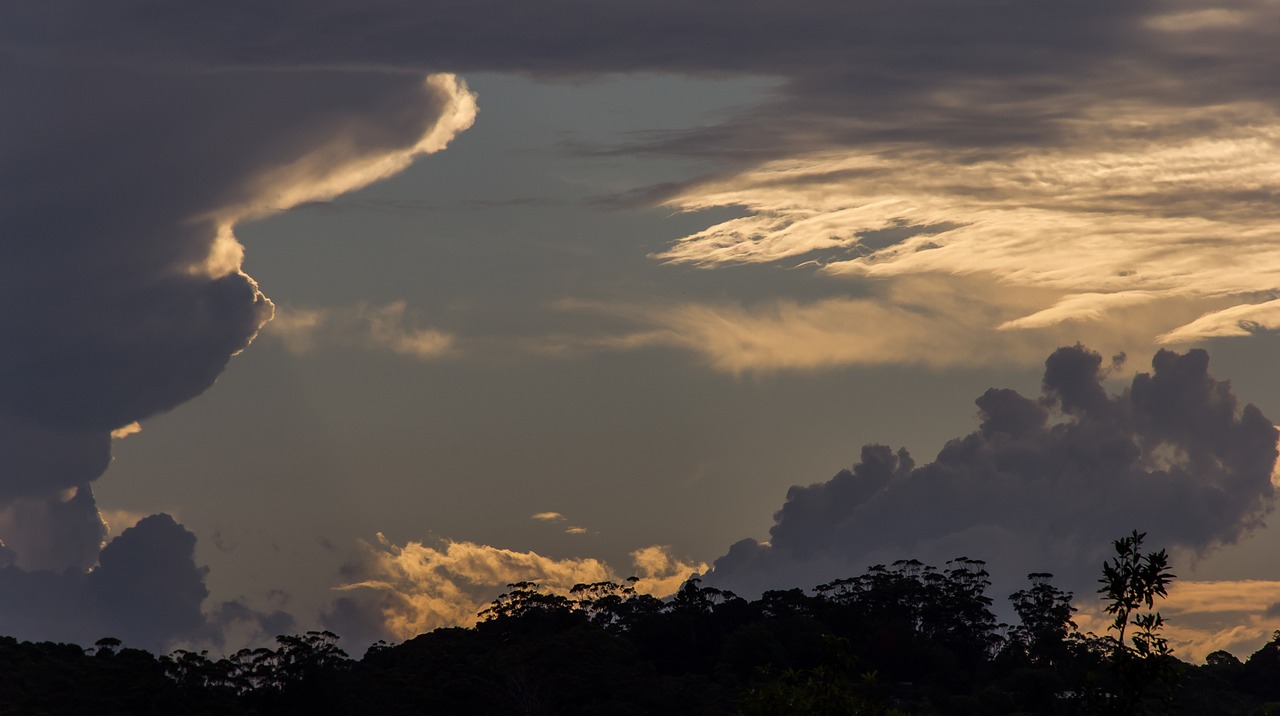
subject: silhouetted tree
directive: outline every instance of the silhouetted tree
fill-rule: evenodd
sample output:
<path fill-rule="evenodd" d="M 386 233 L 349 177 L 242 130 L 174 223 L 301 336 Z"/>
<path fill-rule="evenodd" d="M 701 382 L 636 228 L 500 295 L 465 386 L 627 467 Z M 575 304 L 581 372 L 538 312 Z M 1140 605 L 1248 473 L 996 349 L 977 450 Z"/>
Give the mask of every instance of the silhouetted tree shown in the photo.
<path fill-rule="evenodd" d="M 1071 642 L 1081 639 L 1071 615 L 1077 610 L 1071 603 L 1072 593 L 1064 591 L 1051 584 L 1052 573 L 1032 573 L 1027 576 L 1032 586 L 1009 595 L 1009 599 L 1021 623 L 1011 628 L 1008 646 L 1016 650 L 1031 664 L 1050 668 L 1061 666 L 1069 660 Z"/>
<path fill-rule="evenodd" d="M 1103 637 L 1103 646 L 1109 653 L 1110 664 L 1115 678 L 1113 691 L 1103 703 L 1109 711 L 1127 714 L 1139 713 L 1145 709 L 1145 698 L 1151 688 L 1158 688 L 1163 701 L 1171 701 L 1177 673 L 1172 663 L 1172 650 L 1160 632 L 1164 625 L 1163 616 L 1153 609 L 1156 599 L 1166 597 L 1168 585 L 1177 577 L 1169 571 L 1168 556 L 1166 550 L 1144 553 L 1141 548 L 1146 535 L 1135 530 L 1128 536 L 1114 541 L 1115 556 L 1103 565 L 1103 574 L 1098 591 L 1103 597 L 1106 612 L 1114 617 L 1108 629 L 1116 634 Z"/>

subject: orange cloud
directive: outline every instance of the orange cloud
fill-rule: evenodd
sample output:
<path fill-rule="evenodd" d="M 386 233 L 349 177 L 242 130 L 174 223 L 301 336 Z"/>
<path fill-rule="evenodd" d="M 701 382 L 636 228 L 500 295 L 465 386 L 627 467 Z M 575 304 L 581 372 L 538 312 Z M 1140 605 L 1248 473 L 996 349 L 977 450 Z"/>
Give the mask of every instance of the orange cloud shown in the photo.
<path fill-rule="evenodd" d="M 361 578 L 336 588 L 342 592 L 373 592 L 387 631 L 398 638 L 407 638 L 440 627 L 475 624 L 478 613 L 509 583 L 532 580 L 547 591 L 565 594 L 576 584 L 625 579 L 600 560 L 589 558 L 550 558 L 531 551 L 519 552 L 471 542 L 442 540 L 434 547 L 413 540 L 399 547 L 379 533 L 375 544 L 361 542 L 363 552 L 358 567 Z M 671 556 L 667 547 L 653 546 L 632 553 L 639 580 L 636 589 L 659 597 L 673 593 L 692 573 L 706 571 L 706 563 L 687 563 Z"/>

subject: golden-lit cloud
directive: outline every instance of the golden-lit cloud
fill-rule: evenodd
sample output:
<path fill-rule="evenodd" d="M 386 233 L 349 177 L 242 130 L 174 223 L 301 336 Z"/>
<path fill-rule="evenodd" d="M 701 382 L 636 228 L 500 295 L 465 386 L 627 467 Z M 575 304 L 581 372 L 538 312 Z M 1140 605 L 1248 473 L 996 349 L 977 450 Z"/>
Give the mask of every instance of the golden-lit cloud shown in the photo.
<path fill-rule="evenodd" d="M 911 340 L 911 332 L 937 331 L 940 344 L 950 346 L 953 333 L 970 333 L 965 347 L 980 349 L 994 327 L 1011 332 L 1040 332 L 1068 322 L 1076 332 L 1082 324 L 1154 307 L 1131 329 L 1147 343 L 1183 343 L 1277 327 L 1272 293 L 1280 288 L 1280 228 L 1275 225 L 1273 195 L 1280 190 L 1280 121 L 1269 107 L 1247 102 L 1176 111 L 1148 103 L 1100 102 L 1064 127 L 1065 138 L 1050 146 L 975 149 L 918 143 L 875 143 L 768 161 L 745 171 L 692 183 L 666 202 L 681 211 L 740 206 L 747 213 L 686 236 L 656 257 L 671 263 L 707 267 L 770 262 L 811 263 L 827 275 L 894 282 L 914 278 L 940 283 L 966 276 L 986 287 L 972 298 L 987 309 L 922 300 L 928 317 L 906 316 L 890 302 L 877 308 L 859 300 L 814 304 L 806 312 L 783 303 L 750 321 L 743 314 L 707 318 L 695 310 L 671 316 L 678 326 L 722 319 L 722 325 L 768 327 L 775 321 L 792 324 L 798 353 L 812 322 L 827 326 L 831 340 L 812 360 L 816 363 L 856 363 L 884 353 L 885 343 Z M 1042 294 L 1011 315 L 1005 293 L 1034 288 Z M 1200 305 L 1178 307 L 1180 324 L 1161 319 L 1165 307 L 1180 302 Z M 730 331 L 716 331 L 748 354 L 751 341 Z M 888 335 L 874 335 L 862 324 L 886 326 Z M 1226 21 L 1196 14 L 1197 22 Z"/>
<path fill-rule="evenodd" d="M 531 519 L 539 521 L 561 521 L 565 519 L 561 513 L 552 511 L 548 511 L 546 512 L 541 512 L 531 515 Z"/>
<path fill-rule="evenodd" d="M 674 557 L 668 546 L 654 545 L 631 552 L 632 562 L 637 571 L 636 575 L 639 579 L 634 586 L 638 592 L 661 597 L 675 593 L 684 582 L 694 573 L 701 574 L 709 570 L 709 565 L 701 562 L 697 563 L 685 562 Z"/>
<path fill-rule="evenodd" d="M 141 432 L 142 428 L 138 422 L 135 421 L 111 431 L 111 438 L 118 440 Z"/>
<path fill-rule="evenodd" d="M 107 531 L 108 537 L 113 537 L 135 525 L 142 519 L 146 517 L 149 513 L 123 509 L 99 508 L 99 513 Z"/>
<path fill-rule="evenodd" d="M 405 301 L 397 300 L 382 306 L 372 306 L 362 303 L 352 307 L 332 309 L 277 307 L 274 319 L 263 329 L 263 335 L 279 340 L 294 353 L 305 353 L 324 345 L 354 345 L 425 360 L 451 355 L 456 349 L 456 337 L 449 332 L 418 327 L 415 312 L 409 309 Z"/>
<path fill-rule="evenodd" d="M 550 558 L 531 551 L 522 552 L 464 541 L 439 540 L 434 546 L 413 540 L 400 547 L 378 533 L 376 544 L 361 542 L 362 555 L 351 571 L 360 577 L 337 588 L 341 591 L 372 596 L 388 633 L 403 639 L 440 627 L 475 624 L 478 615 L 507 584 L 523 581 L 537 582 L 544 591 L 565 594 L 576 584 L 625 579 L 603 562 L 593 558 Z M 664 597 L 674 592 L 691 574 L 707 570 L 704 563 L 687 563 L 671 556 L 667 547 L 653 546 L 633 552 L 637 591 Z"/>
<path fill-rule="evenodd" d="M 1159 342 L 1172 344 L 1193 342 L 1207 338 L 1246 336 L 1259 331 L 1271 331 L 1280 330 L 1280 300 L 1271 300 L 1263 302 L 1239 305 L 1207 314 L 1158 337 Z"/>
<path fill-rule="evenodd" d="M 564 300 L 557 305 L 560 310 L 595 314 L 616 319 L 632 328 L 588 336 L 555 335 L 524 346 L 530 350 L 555 356 L 587 351 L 618 351 L 662 347 L 685 349 L 702 357 L 714 370 L 734 374 L 813 370 L 849 365 L 910 364 L 936 368 L 987 365 L 1037 365 L 1053 347 L 1082 341 L 1106 354 L 1153 352 L 1157 342 L 1152 330 L 1172 331 L 1223 301 L 1171 296 L 1158 301 L 1138 296 L 1087 295 L 1062 299 L 1060 290 L 1014 286 L 992 291 L 987 280 L 972 276 L 909 276 L 879 284 L 877 294 L 857 298 L 830 298 L 804 302 L 786 299 L 767 300 L 745 305 L 730 302 L 629 305 Z M 1074 320 L 1064 321 L 1044 314 L 1058 310 L 1071 311 Z M 1088 312 L 1107 312 L 1108 321 L 1085 321 Z M 1038 331 L 1016 330 L 1023 323 L 1035 324 Z M 1036 307 L 1047 304 L 1051 307 L 1035 313 Z"/>
<path fill-rule="evenodd" d="M 333 138 L 285 164 L 273 167 L 246 181 L 243 201 L 216 210 L 209 216 L 218 226 L 217 238 L 202 264 L 192 268 L 214 278 L 240 270 L 243 260 L 243 249 L 234 236 L 234 227 L 241 222 L 280 212 L 303 203 L 327 200 L 390 177 L 404 170 L 418 157 L 443 150 L 453 138 L 473 125 L 477 112 L 476 96 L 458 76 L 450 74 L 431 74 L 422 83 L 423 101 L 438 105 L 437 111 L 426 116 L 427 123 L 417 141 L 408 146 L 374 150 L 363 147 L 354 138 L 360 131 L 371 131 L 352 116 L 347 134 L 339 133 Z"/>

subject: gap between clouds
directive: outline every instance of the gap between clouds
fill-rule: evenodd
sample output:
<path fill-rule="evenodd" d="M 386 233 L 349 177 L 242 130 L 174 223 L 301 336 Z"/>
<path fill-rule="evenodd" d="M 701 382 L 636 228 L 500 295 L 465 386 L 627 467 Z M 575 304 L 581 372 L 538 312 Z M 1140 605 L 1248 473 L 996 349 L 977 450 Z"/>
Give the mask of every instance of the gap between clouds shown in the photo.
<path fill-rule="evenodd" d="M 397 300 L 378 307 L 362 303 L 351 307 L 331 308 L 292 308 L 277 306 L 275 318 L 264 328 L 263 336 L 279 340 L 293 353 L 307 353 L 322 346 L 351 345 L 380 350 L 419 359 L 430 359 L 450 356 L 457 352 L 457 338 L 455 334 L 434 329 L 418 328 L 416 312 L 409 310 L 405 300 Z"/>
<path fill-rule="evenodd" d="M 1052 322 L 1026 330 L 1004 330 L 1005 325 L 1062 293 L 1038 287 L 1011 287 L 992 293 L 986 280 L 977 277 L 934 275 L 875 282 L 866 298 L 834 297 L 810 301 L 767 299 L 755 302 L 624 302 L 567 298 L 548 303 L 545 311 L 592 318 L 581 330 L 527 335 L 468 335 L 463 332 L 423 327 L 422 314 L 400 299 L 380 306 L 363 303 L 335 308 L 277 307 L 276 318 L 263 329 L 262 336 L 301 354 L 330 347 L 353 346 L 428 361 L 461 357 L 507 359 L 513 354 L 567 361 L 593 354 L 660 349 L 682 351 L 697 357 L 713 370 L 733 375 L 830 370 L 852 365 L 908 364 L 936 368 L 1036 365 L 1053 346 L 1083 341 L 1110 354 L 1154 351 L 1151 326 L 1170 331 L 1201 316 L 1206 306 L 1230 306 L 1230 298 L 1204 299 L 1185 297 L 1115 302 L 1106 321 Z M 1241 310 L 1260 323 L 1266 318 Z"/>

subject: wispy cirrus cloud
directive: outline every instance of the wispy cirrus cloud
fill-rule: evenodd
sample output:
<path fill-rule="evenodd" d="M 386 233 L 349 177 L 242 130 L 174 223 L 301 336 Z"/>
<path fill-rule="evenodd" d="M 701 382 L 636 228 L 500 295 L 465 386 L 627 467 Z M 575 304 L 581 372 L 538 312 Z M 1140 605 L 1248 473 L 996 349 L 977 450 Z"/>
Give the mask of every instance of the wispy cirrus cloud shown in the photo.
<path fill-rule="evenodd" d="M 1240 312 L 1269 315 L 1268 309 L 1242 308 L 1270 298 L 1280 284 L 1280 230 L 1275 229 L 1271 200 L 1280 187 L 1280 123 L 1268 108 L 1249 105 L 1233 108 L 1239 128 L 1219 119 L 1205 122 L 1224 126 L 1220 135 L 1150 139 L 1125 136 L 1134 122 L 1160 123 L 1160 113 L 1151 107 L 1136 108 L 1132 115 L 1095 120 L 1078 129 L 1080 141 L 1061 147 L 976 152 L 969 148 L 881 144 L 771 161 L 746 171 L 690 185 L 666 202 L 684 211 L 729 206 L 745 207 L 749 213 L 685 237 L 657 257 L 668 262 L 707 267 L 749 263 L 813 261 L 822 274 L 889 281 L 918 276 L 945 283 L 956 277 L 978 277 L 995 285 L 986 298 L 1017 288 L 1045 289 L 1042 303 L 991 325 L 1006 330 L 1038 330 L 1068 321 L 1097 321 L 1128 307 L 1180 299 L 1202 301 L 1205 315 L 1177 326 L 1148 325 L 1148 338 L 1167 343 L 1243 334 L 1242 320 L 1265 327 L 1273 322 L 1237 317 Z M 905 226 L 920 229 L 887 246 L 868 246 L 863 237 Z"/>
<path fill-rule="evenodd" d="M 1206 306 L 1229 305 L 1227 298 L 1202 300 L 1171 295 L 1158 301 L 1144 297 L 1081 296 L 1069 308 L 1074 311 L 1107 311 L 1108 321 L 1042 320 L 1035 308 L 1061 300 L 1062 292 L 1033 286 L 1009 287 L 993 292 L 988 279 L 973 276 L 907 276 L 875 283 L 863 296 L 800 300 L 780 298 L 743 303 L 729 301 L 629 304 L 568 300 L 557 302 L 556 310 L 591 314 L 615 321 L 614 327 L 591 333 L 549 335 L 519 342 L 519 349 L 554 357 L 594 351 L 627 351 L 663 348 L 686 350 L 702 358 L 712 369 L 735 375 L 831 369 L 847 365 L 907 364 L 943 368 L 989 365 L 1028 366 L 1039 364 L 1050 347 L 1084 341 L 1109 354 L 1155 349 L 1153 330 L 1172 331 L 1204 314 Z M 1010 323 L 1035 322 L 1037 331 L 1010 330 Z"/>
<path fill-rule="evenodd" d="M 448 356 L 456 352 L 457 338 L 452 333 L 435 329 L 418 327 L 415 312 L 409 309 L 406 301 L 399 300 L 380 306 L 361 304 L 351 307 L 318 309 L 277 307 L 276 315 L 264 330 L 263 336 L 282 341 L 287 348 L 298 353 L 305 353 L 326 345 L 353 345 L 397 354 L 424 360 Z"/>

